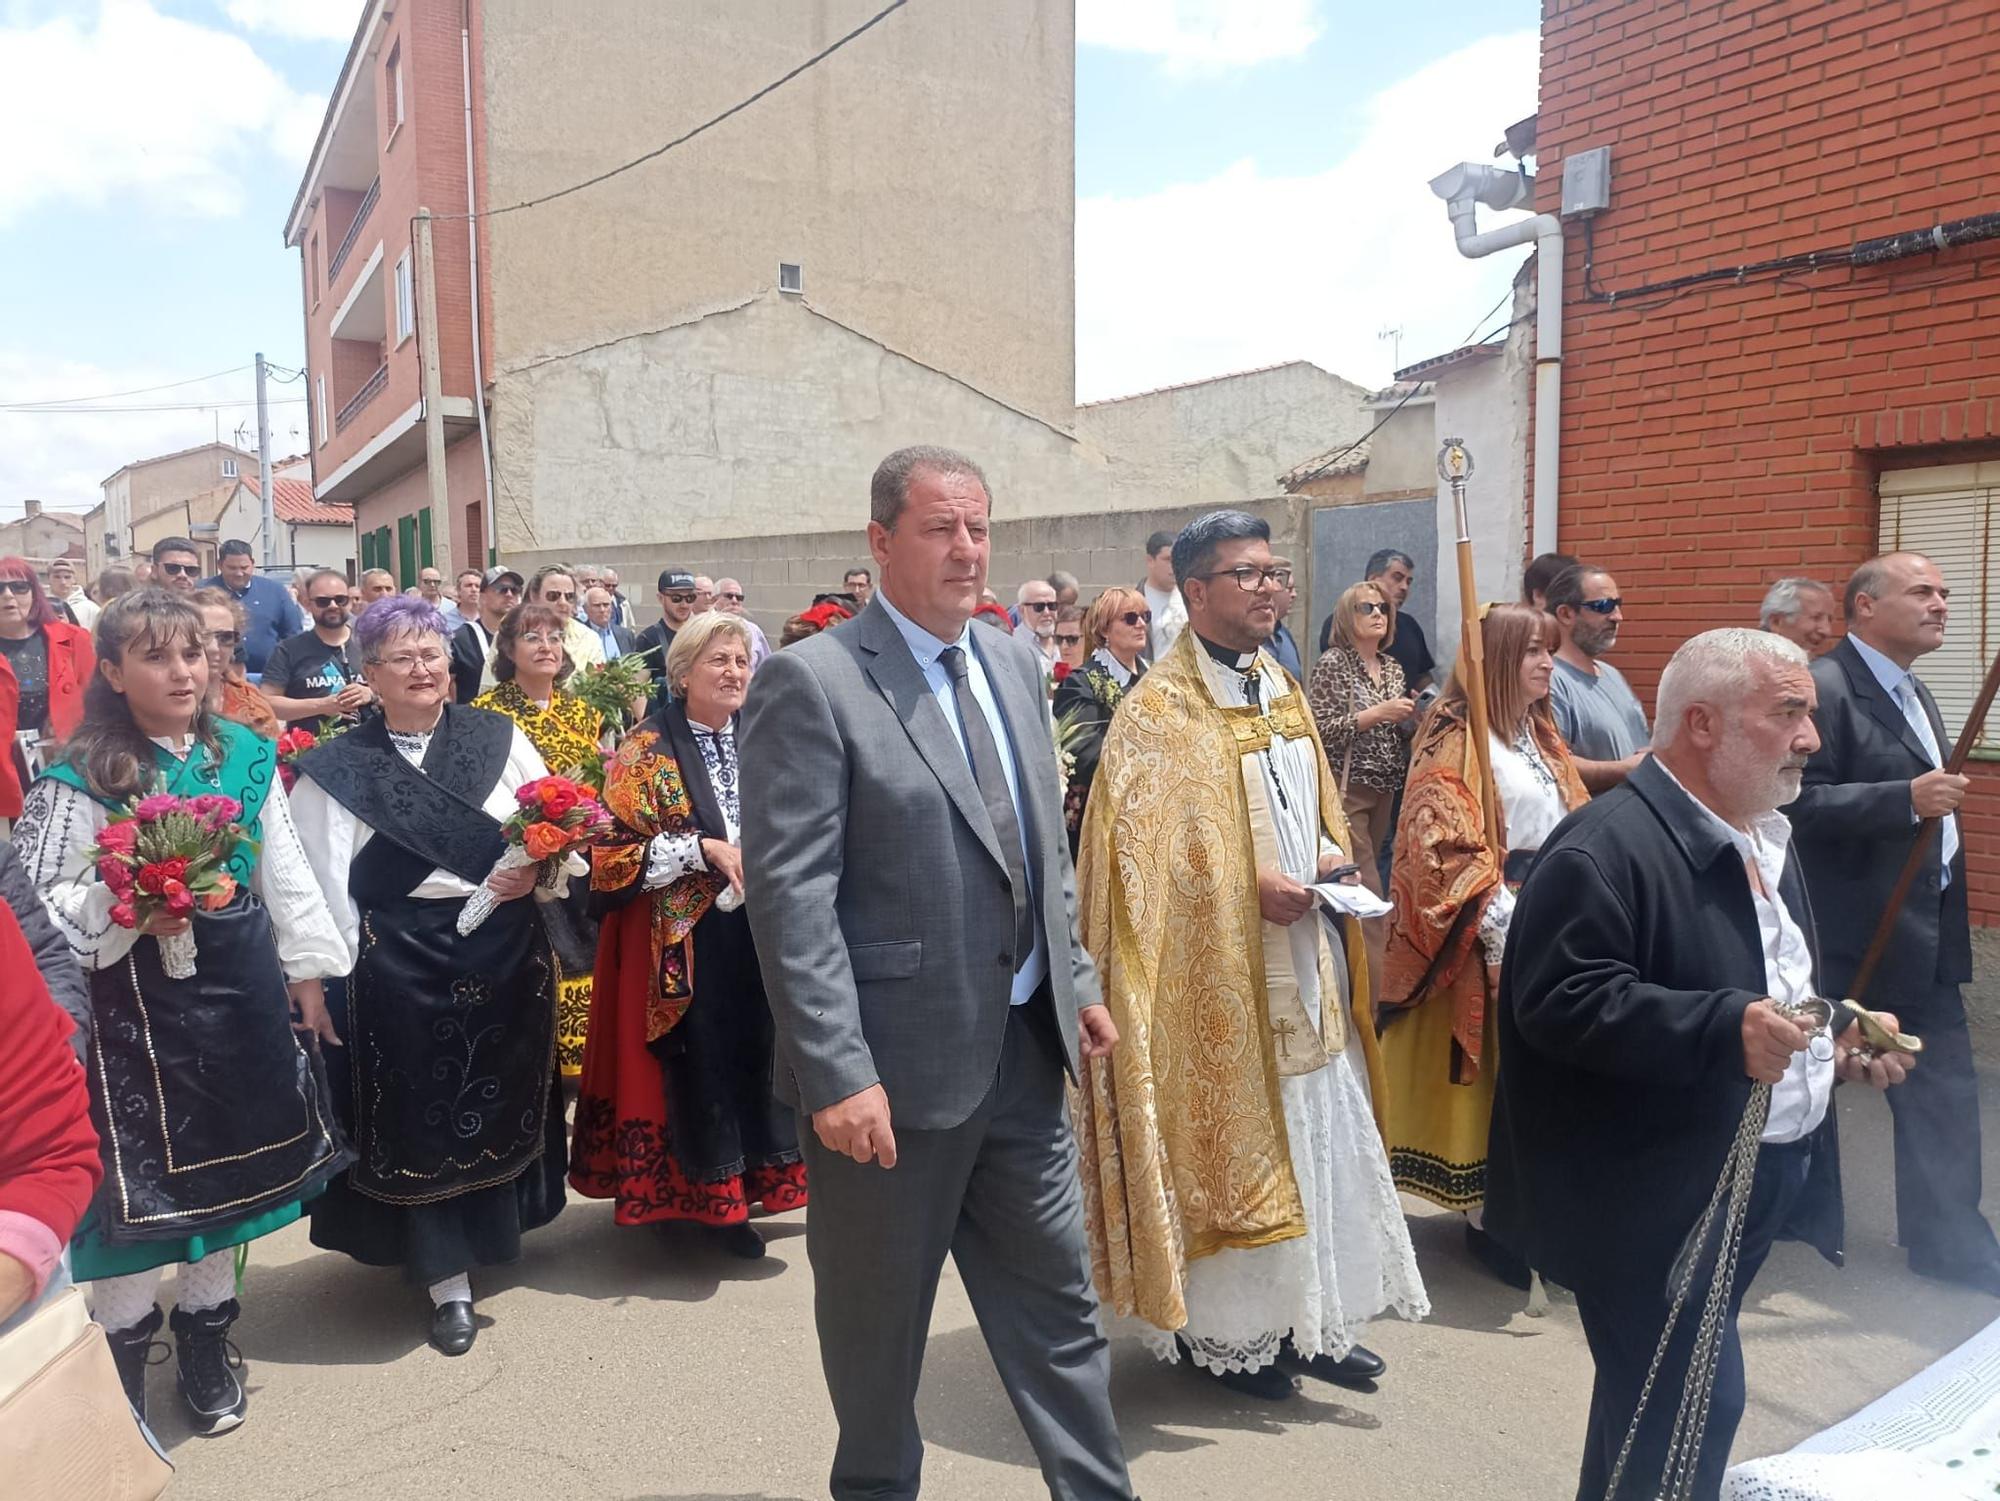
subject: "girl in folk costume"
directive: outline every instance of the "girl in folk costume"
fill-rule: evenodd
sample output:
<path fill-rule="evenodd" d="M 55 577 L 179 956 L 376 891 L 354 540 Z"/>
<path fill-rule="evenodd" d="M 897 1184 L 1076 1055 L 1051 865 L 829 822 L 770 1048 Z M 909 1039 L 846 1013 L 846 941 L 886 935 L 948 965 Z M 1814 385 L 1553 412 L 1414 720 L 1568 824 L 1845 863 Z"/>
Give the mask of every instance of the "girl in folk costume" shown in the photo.
<path fill-rule="evenodd" d="M 752 1203 L 776 1213 L 806 1204 L 806 1185 L 793 1116 L 772 1097 L 773 1028 L 742 896 L 746 878 L 739 846 L 740 800 L 735 724 L 750 678 L 750 637 L 740 617 L 712 612 L 696 616 L 676 634 L 666 661 L 669 702 L 626 737 L 607 773 L 606 803 L 621 825 L 623 839 L 593 851 L 592 887 L 605 916 L 572 1150 L 570 1184 L 588 1197 L 614 1198 L 620 1225 L 686 1218 L 716 1229 L 725 1249 L 749 1259 L 764 1255 L 764 1242 L 748 1221 Z"/>
<path fill-rule="evenodd" d="M 564 689 L 575 667 L 564 645 L 568 621 L 554 605 L 533 602 L 515 606 L 504 618 L 494 642 L 496 687 L 473 700 L 473 706 L 506 715 L 522 731 L 552 773 L 594 781 L 601 758 L 602 714 Z M 564 901 L 547 905 L 541 913 L 557 960 L 558 1057 L 562 1075 L 573 1079 L 581 1070 L 598 938 L 598 925 L 588 910 L 588 889 L 579 881 Z"/>
<path fill-rule="evenodd" d="M 357 955 L 351 978 L 334 993 L 334 1018 L 347 1044 L 333 1072 L 359 1159 L 312 1209 L 312 1240 L 369 1265 L 398 1266 L 431 1296 L 430 1342 L 445 1355 L 463 1355 L 475 1338 L 470 1271 L 518 1258 L 522 1234 L 553 1219 L 563 1206 L 563 1112 L 555 1059 L 555 964 L 537 910 L 537 865 L 497 868 L 505 846 L 500 824 L 519 807 L 515 789 L 548 773 L 542 759 L 520 730 L 499 714 L 453 703 L 445 622 L 422 598 L 394 597 L 373 603 L 355 623 L 355 641 L 383 712 L 298 758 L 295 811 L 326 901 Z M 483 884 L 500 903 L 468 936 L 456 931 L 460 911 Z"/>
<path fill-rule="evenodd" d="M 1383 1061 L 1388 1082 L 1387 1141 L 1397 1188 L 1467 1214 L 1467 1244 L 1497 1275 L 1525 1290 L 1530 1272 L 1480 1230 L 1496 1059 L 1494 1001 L 1515 895 L 1537 850 L 1563 817 L 1588 799 L 1547 703 L 1558 631 L 1554 619 L 1529 605 L 1489 605 L 1482 619 L 1494 798 L 1486 800 L 1468 729 L 1465 684 L 1457 673 L 1418 734 L 1392 864 L 1393 919 L 1385 956 Z M 1488 826 L 1487 806 L 1498 811 L 1499 827 Z"/>
<path fill-rule="evenodd" d="M 351 954 L 318 891 L 277 779 L 273 743 L 207 712 L 206 625 L 192 603 L 156 588 L 121 596 L 99 618 L 97 670 L 65 758 L 32 785 L 16 838 L 26 864 L 89 979 L 96 1035 L 90 1062 L 92 1101 L 105 1164 L 105 1184 L 73 1247 L 74 1276 L 95 1282 L 93 1303 L 134 1406 L 143 1413 L 146 1358 L 163 1318 L 155 1300 L 165 1266 L 180 1266 L 173 1317 L 180 1390 L 197 1433 L 217 1434 L 241 1423 L 248 1400 L 226 1336 L 238 1313 L 234 1248 L 298 1219 L 301 1206 L 352 1158 L 334 1125 L 318 1051 L 304 1045 L 295 1027 L 333 1042 L 319 982 L 347 971 Z M 112 922 L 116 897 L 100 878 L 90 852 L 116 811 L 153 793 L 234 798 L 255 841 L 238 847 L 227 867 L 237 886 L 225 907 L 175 919 L 160 910 L 135 930 Z M 157 940 L 190 930 L 197 942 L 193 977 L 170 976 Z"/>

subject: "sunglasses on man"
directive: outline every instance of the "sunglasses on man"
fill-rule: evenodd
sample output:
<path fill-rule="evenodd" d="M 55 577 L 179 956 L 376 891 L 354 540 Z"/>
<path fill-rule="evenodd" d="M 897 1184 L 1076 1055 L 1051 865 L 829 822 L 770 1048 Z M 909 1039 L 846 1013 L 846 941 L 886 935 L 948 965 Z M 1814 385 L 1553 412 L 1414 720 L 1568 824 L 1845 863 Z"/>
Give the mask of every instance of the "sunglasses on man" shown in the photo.
<path fill-rule="evenodd" d="M 745 599 L 745 595 L 740 592 L 730 592 L 726 591 L 717 594 L 716 598 L 720 601 L 742 603 Z"/>
<path fill-rule="evenodd" d="M 179 577 L 195 577 L 199 572 L 199 564 L 162 563 L 157 566 L 160 571 L 170 576 Z"/>
<path fill-rule="evenodd" d="M 346 594 L 331 596 L 312 596 L 312 601 L 316 609 L 329 609 L 339 607 L 343 608 L 349 603 L 351 596 Z"/>
<path fill-rule="evenodd" d="M 676 591 L 663 594 L 662 598 L 670 603 L 691 605 L 695 602 L 696 594 L 690 591 Z"/>
<path fill-rule="evenodd" d="M 1080 645 L 1083 637 L 1077 633 L 1066 633 L 1058 630 L 1053 638 L 1059 646 L 1071 646 Z"/>
<path fill-rule="evenodd" d="M 1599 599 L 1580 601 L 1580 607 L 1606 617 L 1622 608 L 1622 597 L 1611 597 Z"/>
<path fill-rule="evenodd" d="M 1025 611 L 1030 610 L 1040 613 L 1055 611 L 1059 608 L 1058 601 L 1038 602 L 1025 602 L 1019 607 Z"/>

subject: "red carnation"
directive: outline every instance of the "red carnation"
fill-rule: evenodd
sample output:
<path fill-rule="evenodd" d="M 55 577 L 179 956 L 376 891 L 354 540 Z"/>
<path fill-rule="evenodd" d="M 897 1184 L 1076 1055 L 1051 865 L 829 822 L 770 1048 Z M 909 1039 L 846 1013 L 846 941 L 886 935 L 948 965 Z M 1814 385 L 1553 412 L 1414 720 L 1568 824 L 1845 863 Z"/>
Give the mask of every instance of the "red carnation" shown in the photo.
<path fill-rule="evenodd" d="M 130 902 L 121 902 L 113 905 L 109 912 L 110 919 L 115 925 L 128 929 L 136 928 L 138 919 L 135 908 Z"/>
<path fill-rule="evenodd" d="M 195 908 L 195 895 L 185 884 L 178 880 L 170 880 L 165 883 L 164 893 L 166 909 L 175 916 L 184 916 L 190 914 Z"/>
<path fill-rule="evenodd" d="M 579 799 L 576 789 L 561 783 L 554 783 L 541 792 L 541 806 L 544 819 L 560 819 L 576 807 Z"/>

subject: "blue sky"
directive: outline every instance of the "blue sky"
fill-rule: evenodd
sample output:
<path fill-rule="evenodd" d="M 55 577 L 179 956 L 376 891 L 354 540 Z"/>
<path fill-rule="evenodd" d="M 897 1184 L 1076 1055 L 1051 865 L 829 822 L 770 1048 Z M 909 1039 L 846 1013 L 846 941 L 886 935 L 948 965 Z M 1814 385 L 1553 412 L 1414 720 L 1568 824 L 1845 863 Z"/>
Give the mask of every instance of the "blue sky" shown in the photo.
<path fill-rule="evenodd" d="M 1462 262 L 1425 180 L 1463 158 L 1486 160 L 1503 126 L 1533 110 L 1535 0 L 1434 0 L 1398 7 L 1339 0 L 1078 0 L 1078 390 L 1084 400 L 1289 358 L 1311 358 L 1357 380 L 1383 382 L 1392 366 L 1453 347 L 1501 294 L 1520 254 Z M 105 402 L 109 406 L 246 400 L 253 352 L 295 368 L 302 358 L 297 256 L 282 245 L 283 222 L 360 6 L 359 0 L 0 0 L 0 271 L 0 404 L 104 395 L 229 370 L 219 379 Z M 87 510 L 102 478 L 127 459 L 229 435 L 255 411 L 238 405 L 204 410 L 65 415 L 0 412 L 0 519 L 34 495 L 53 508 Z M 296 384 L 274 386 L 277 451 L 304 448 L 305 415 Z M 1401 326 L 1400 346 L 1376 336 Z"/>

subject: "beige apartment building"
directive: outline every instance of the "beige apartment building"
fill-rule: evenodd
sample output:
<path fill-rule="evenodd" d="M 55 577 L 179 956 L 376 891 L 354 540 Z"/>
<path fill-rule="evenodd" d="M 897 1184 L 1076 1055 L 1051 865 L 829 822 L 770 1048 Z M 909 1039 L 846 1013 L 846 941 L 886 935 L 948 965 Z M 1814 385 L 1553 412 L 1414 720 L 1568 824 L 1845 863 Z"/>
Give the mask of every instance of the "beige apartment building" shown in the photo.
<path fill-rule="evenodd" d="M 518 565 L 585 557 L 619 566 L 636 601 L 650 600 L 652 572 L 669 561 L 740 574 L 766 612 L 795 608 L 861 553 L 868 477 L 884 453 L 913 441 L 960 446 L 987 466 L 1002 530 L 996 579 L 1061 565 L 1129 582 L 1150 517 L 1280 494 L 1276 476 L 1333 437 L 1361 431 L 1365 391 L 1309 364 L 1291 364 L 1080 409 L 1074 404 L 1074 8 L 1072 0 L 952 0 L 906 8 L 741 113 L 654 159 L 617 171 L 755 93 L 873 14 L 873 0 L 690 0 L 674 5 L 560 6 L 533 0 L 374 0 L 362 18 L 286 232 L 301 256 L 318 498 L 356 506 L 362 559 L 413 581 L 418 566 L 498 551 Z M 434 220 L 442 484 L 426 468 L 419 308 L 425 300 L 410 220 L 423 207 Z"/>
<path fill-rule="evenodd" d="M 187 535 L 197 520 L 194 502 L 217 487 L 257 473 L 257 455 L 228 444 L 215 442 L 127 464 L 102 482 L 103 501 L 85 517 L 85 560 L 92 579 L 107 566 L 126 566 L 162 536 Z"/>

